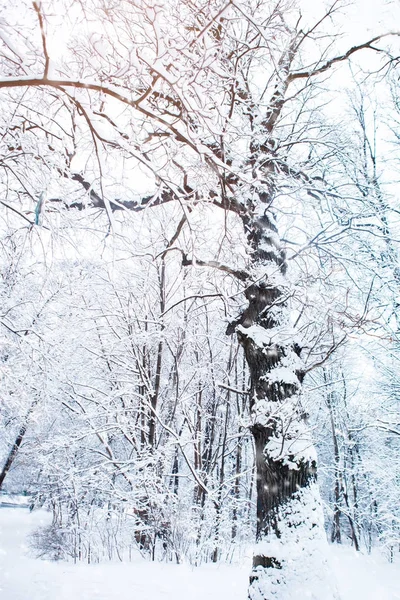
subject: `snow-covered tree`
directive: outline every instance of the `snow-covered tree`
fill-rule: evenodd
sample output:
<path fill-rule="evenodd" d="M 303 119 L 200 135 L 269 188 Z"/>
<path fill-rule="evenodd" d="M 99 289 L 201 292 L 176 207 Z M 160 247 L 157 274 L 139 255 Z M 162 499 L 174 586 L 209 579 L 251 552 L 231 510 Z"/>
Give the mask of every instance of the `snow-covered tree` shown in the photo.
<path fill-rule="evenodd" d="M 376 68 L 388 68 L 387 36 L 377 36 L 359 44 L 341 47 L 330 22 L 340 18 L 339 3 L 303 16 L 295 2 L 223 1 L 111 2 L 99 0 L 82 3 L 77 0 L 66 6 L 56 2 L 25 4 L 22 13 L 12 11 L 2 30 L 2 107 L 4 159 L 2 165 L 3 205 L 34 227 L 77 226 L 92 215 L 94 226 L 125 236 L 124 221 L 145 210 L 164 216 L 168 235 L 154 257 L 158 268 L 157 315 L 155 330 L 146 314 L 144 320 L 155 333 L 155 360 L 149 368 L 147 340 L 135 348 L 134 367 L 140 369 L 144 440 L 153 451 L 157 443 L 157 427 L 176 439 L 182 450 L 182 434 L 159 422 L 161 384 L 167 344 L 165 265 L 170 256 L 178 257 L 181 268 L 215 271 L 212 280 L 228 283 L 231 291 L 206 292 L 203 297 L 214 294 L 223 299 L 231 315 L 225 331 L 236 336 L 245 356 L 250 382 L 247 394 L 250 417 L 247 424 L 254 440 L 257 474 L 257 541 L 248 597 L 254 600 L 293 596 L 290 585 L 293 580 L 307 588 L 315 578 L 324 578 L 322 517 L 316 480 L 316 458 L 300 394 L 305 374 L 325 361 L 346 338 L 347 332 L 363 324 L 367 314 L 352 314 L 351 296 L 362 296 L 364 289 L 342 296 L 348 274 L 334 251 L 343 245 L 354 250 L 350 229 L 343 220 L 343 183 L 330 168 L 337 157 L 332 125 L 325 118 L 323 105 L 335 96 L 335 88 L 323 90 L 327 77 L 360 52 L 383 58 Z M 315 301 L 321 301 L 318 279 L 339 266 L 339 293 L 331 279 L 331 306 L 324 305 L 315 322 Z M 196 469 L 186 464 L 203 492 L 208 488 L 200 477 L 199 451 L 195 446 Z M 111 368 L 107 374 L 110 391 L 118 396 L 121 376 Z M 176 302 L 185 302 L 185 287 L 181 286 Z M 191 417 L 195 432 L 200 423 Z"/>

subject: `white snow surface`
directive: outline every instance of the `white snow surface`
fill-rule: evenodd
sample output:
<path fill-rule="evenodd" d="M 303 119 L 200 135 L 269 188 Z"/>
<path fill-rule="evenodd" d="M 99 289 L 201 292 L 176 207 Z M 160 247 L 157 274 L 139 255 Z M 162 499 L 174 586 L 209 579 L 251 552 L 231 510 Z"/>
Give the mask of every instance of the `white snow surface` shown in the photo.
<path fill-rule="evenodd" d="M 197 569 L 188 565 L 181 565 L 149 562 L 139 557 L 130 563 L 76 564 L 61 562 L 53 562 L 32 558 L 32 553 L 29 548 L 28 535 L 37 528 L 50 522 L 50 515 L 44 511 L 29 512 L 28 508 L 0 508 L 0 600 L 200 600 L 222 600 L 227 597 L 231 600 L 245 600 L 247 596 L 247 583 L 250 570 L 250 558 L 241 565 L 206 565 Z"/>
<path fill-rule="evenodd" d="M 49 514 L 43 511 L 30 512 L 25 508 L 0 508 L 0 600 L 114 600 L 231 600 L 246 600 L 251 560 L 249 555 L 241 564 L 225 565 L 206 565 L 195 569 L 187 565 L 177 565 L 162 563 L 153 563 L 138 559 L 131 563 L 110 563 L 90 565 L 51 562 L 33 558 L 29 549 L 27 537 L 34 529 L 50 522 Z M 389 564 L 381 555 L 368 556 L 348 548 L 329 546 L 327 558 L 335 577 L 341 600 L 400 600 L 400 557 L 397 563 Z M 294 598 L 305 599 L 299 589 Z"/>

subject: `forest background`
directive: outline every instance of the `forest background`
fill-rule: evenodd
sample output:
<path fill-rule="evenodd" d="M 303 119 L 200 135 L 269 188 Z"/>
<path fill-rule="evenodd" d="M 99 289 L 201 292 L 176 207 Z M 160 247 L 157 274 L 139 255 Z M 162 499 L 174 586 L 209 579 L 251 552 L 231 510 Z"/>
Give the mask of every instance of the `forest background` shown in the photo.
<path fill-rule="evenodd" d="M 0 266 L 1 270 L 0 415 L 2 424 L 0 489 L 32 495 L 34 504 L 51 508 L 53 524 L 37 532 L 35 546 L 43 557 L 78 561 L 129 560 L 137 551 L 150 558 L 193 563 L 229 561 L 256 539 L 249 598 L 290 597 L 290 585 L 313 574 L 324 579 L 322 510 L 329 540 L 369 551 L 376 545 L 393 562 L 399 550 L 399 264 L 398 146 L 400 137 L 399 32 L 392 29 L 399 11 L 397 3 L 361 4 L 274 2 L 91 1 L 3 3 L 0 26 L 1 186 Z"/>

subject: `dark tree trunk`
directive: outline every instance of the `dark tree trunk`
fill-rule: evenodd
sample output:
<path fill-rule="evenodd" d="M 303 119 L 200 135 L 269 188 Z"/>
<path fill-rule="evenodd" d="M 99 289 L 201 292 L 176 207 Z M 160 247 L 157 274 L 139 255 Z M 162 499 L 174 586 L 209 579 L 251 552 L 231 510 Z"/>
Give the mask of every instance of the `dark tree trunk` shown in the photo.
<path fill-rule="evenodd" d="M 252 264 L 250 268 L 253 281 L 245 291 L 248 305 L 239 318 L 228 327 L 227 334 L 236 331 L 239 342 L 243 348 L 250 374 L 250 405 L 252 420 L 251 430 L 255 447 L 257 482 L 257 544 L 250 581 L 249 598 L 266 599 L 271 598 L 266 577 L 271 570 L 282 569 L 284 560 L 281 556 L 266 551 L 262 541 L 272 539 L 279 540 L 287 535 L 288 528 L 294 530 L 303 523 L 302 508 L 296 507 L 292 514 L 298 513 L 299 517 L 292 517 L 289 503 L 301 505 L 307 501 L 302 492 L 310 488 L 316 477 L 316 461 L 312 451 L 299 396 L 303 375 L 299 358 L 300 350 L 294 342 L 287 316 L 288 310 L 285 289 L 285 278 L 286 266 L 284 253 L 280 248 L 279 239 L 272 218 L 266 215 L 253 220 L 245 219 L 244 223 L 252 253 Z M 310 531 L 318 523 L 311 520 L 307 525 Z M 310 493 L 309 498 L 316 498 Z"/>
<path fill-rule="evenodd" d="M 0 474 L 0 490 L 2 489 L 3 483 L 13 464 L 18 452 L 21 445 L 27 429 L 27 425 L 24 423 L 21 427 L 6 460 L 2 470 Z"/>
<path fill-rule="evenodd" d="M 162 320 L 161 322 L 160 340 L 158 344 L 157 353 L 156 367 L 154 379 L 153 392 L 150 397 L 150 401 L 151 407 L 149 419 L 149 429 L 148 442 L 151 449 L 155 447 L 156 439 L 156 416 L 160 390 L 163 355 L 164 345 L 163 340 L 164 324 Z M 165 288 L 166 268 L 164 259 L 162 259 L 159 275 L 160 303 L 160 314 L 163 315 L 166 304 L 166 292 Z"/>
<path fill-rule="evenodd" d="M 234 541 L 237 535 L 238 525 L 238 506 L 240 498 L 240 479 L 242 467 L 242 440 L 239 440 L 236 450 L 235 465 L 235 476 L 233 492 L 235 501 L 232 513 L 232 526 L 231 537 Z"/>
<path fill-rule="evenodd" d="M 37 399 L 32 402 L 32 403 L 24 419 L 24 421 L 20 428 L 10 451 L 0 474 L 0 490 L 2 489 L 4 481 L 9 472 L 10 471 L 17 456 L 21 445 L 24 439 L 27 430 L 29 419 L 33 411 L 39 400 Z"/>
<path fill-rule="evenodd" d="M 332 438 L 334 453 L 335 468 L 334 475 L 334 502 L 333 517 L 331 533 L 331 543 L 341 543 L 341 529 L 340 525 L 341 507 L 342 485 L 342 475 L 340 467 L 340 456 L 339 445 L 336 432 L 336 421 L 333 406 L 333 392 L 328 392 L 326 398 L 326 403 L 329 411 L 331 427 Z M 327 374 L 324 368 L 324 381 L 326 385 L 329 383 Z"/>

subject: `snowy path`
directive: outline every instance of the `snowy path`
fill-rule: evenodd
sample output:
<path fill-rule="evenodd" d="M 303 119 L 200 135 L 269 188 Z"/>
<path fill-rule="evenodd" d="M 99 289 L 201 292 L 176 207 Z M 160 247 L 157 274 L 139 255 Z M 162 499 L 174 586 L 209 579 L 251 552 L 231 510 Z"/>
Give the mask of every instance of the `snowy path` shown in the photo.
<path fill-rule="evenodd" d="M 246 590 L 250 565 L 248 561 L 242 566 L 212 565 L 194 569 L 185 565 L 158 564 L 142 561 L 126 564 L 77 565 L 36 560 L 27 556 L 26 536 L 49 517 L 43 512 L 30 513 L 27 509 L 0 508 L 0 600 L 240 600 L 245 600 L 248 596 Z M 330 547 L 330 561 L 343 600 L 400 600 L 400 560 L 395 564 L 388 564 L 384 559 L 357 554 L 348 548 L 336 548 Z M 292 600 L 306 600 L 300 594 Z"/>
<path fill-rule="evenodd" d="M 352 548 L 330 546 L 330 566 L 336 578 L 338 587 L 342 600 L 400 600 L 400 555 L 396 554 L 396 564 L 390 564 L 383 556 L 376 554 L 370 556 L 355 552 Z"/>

